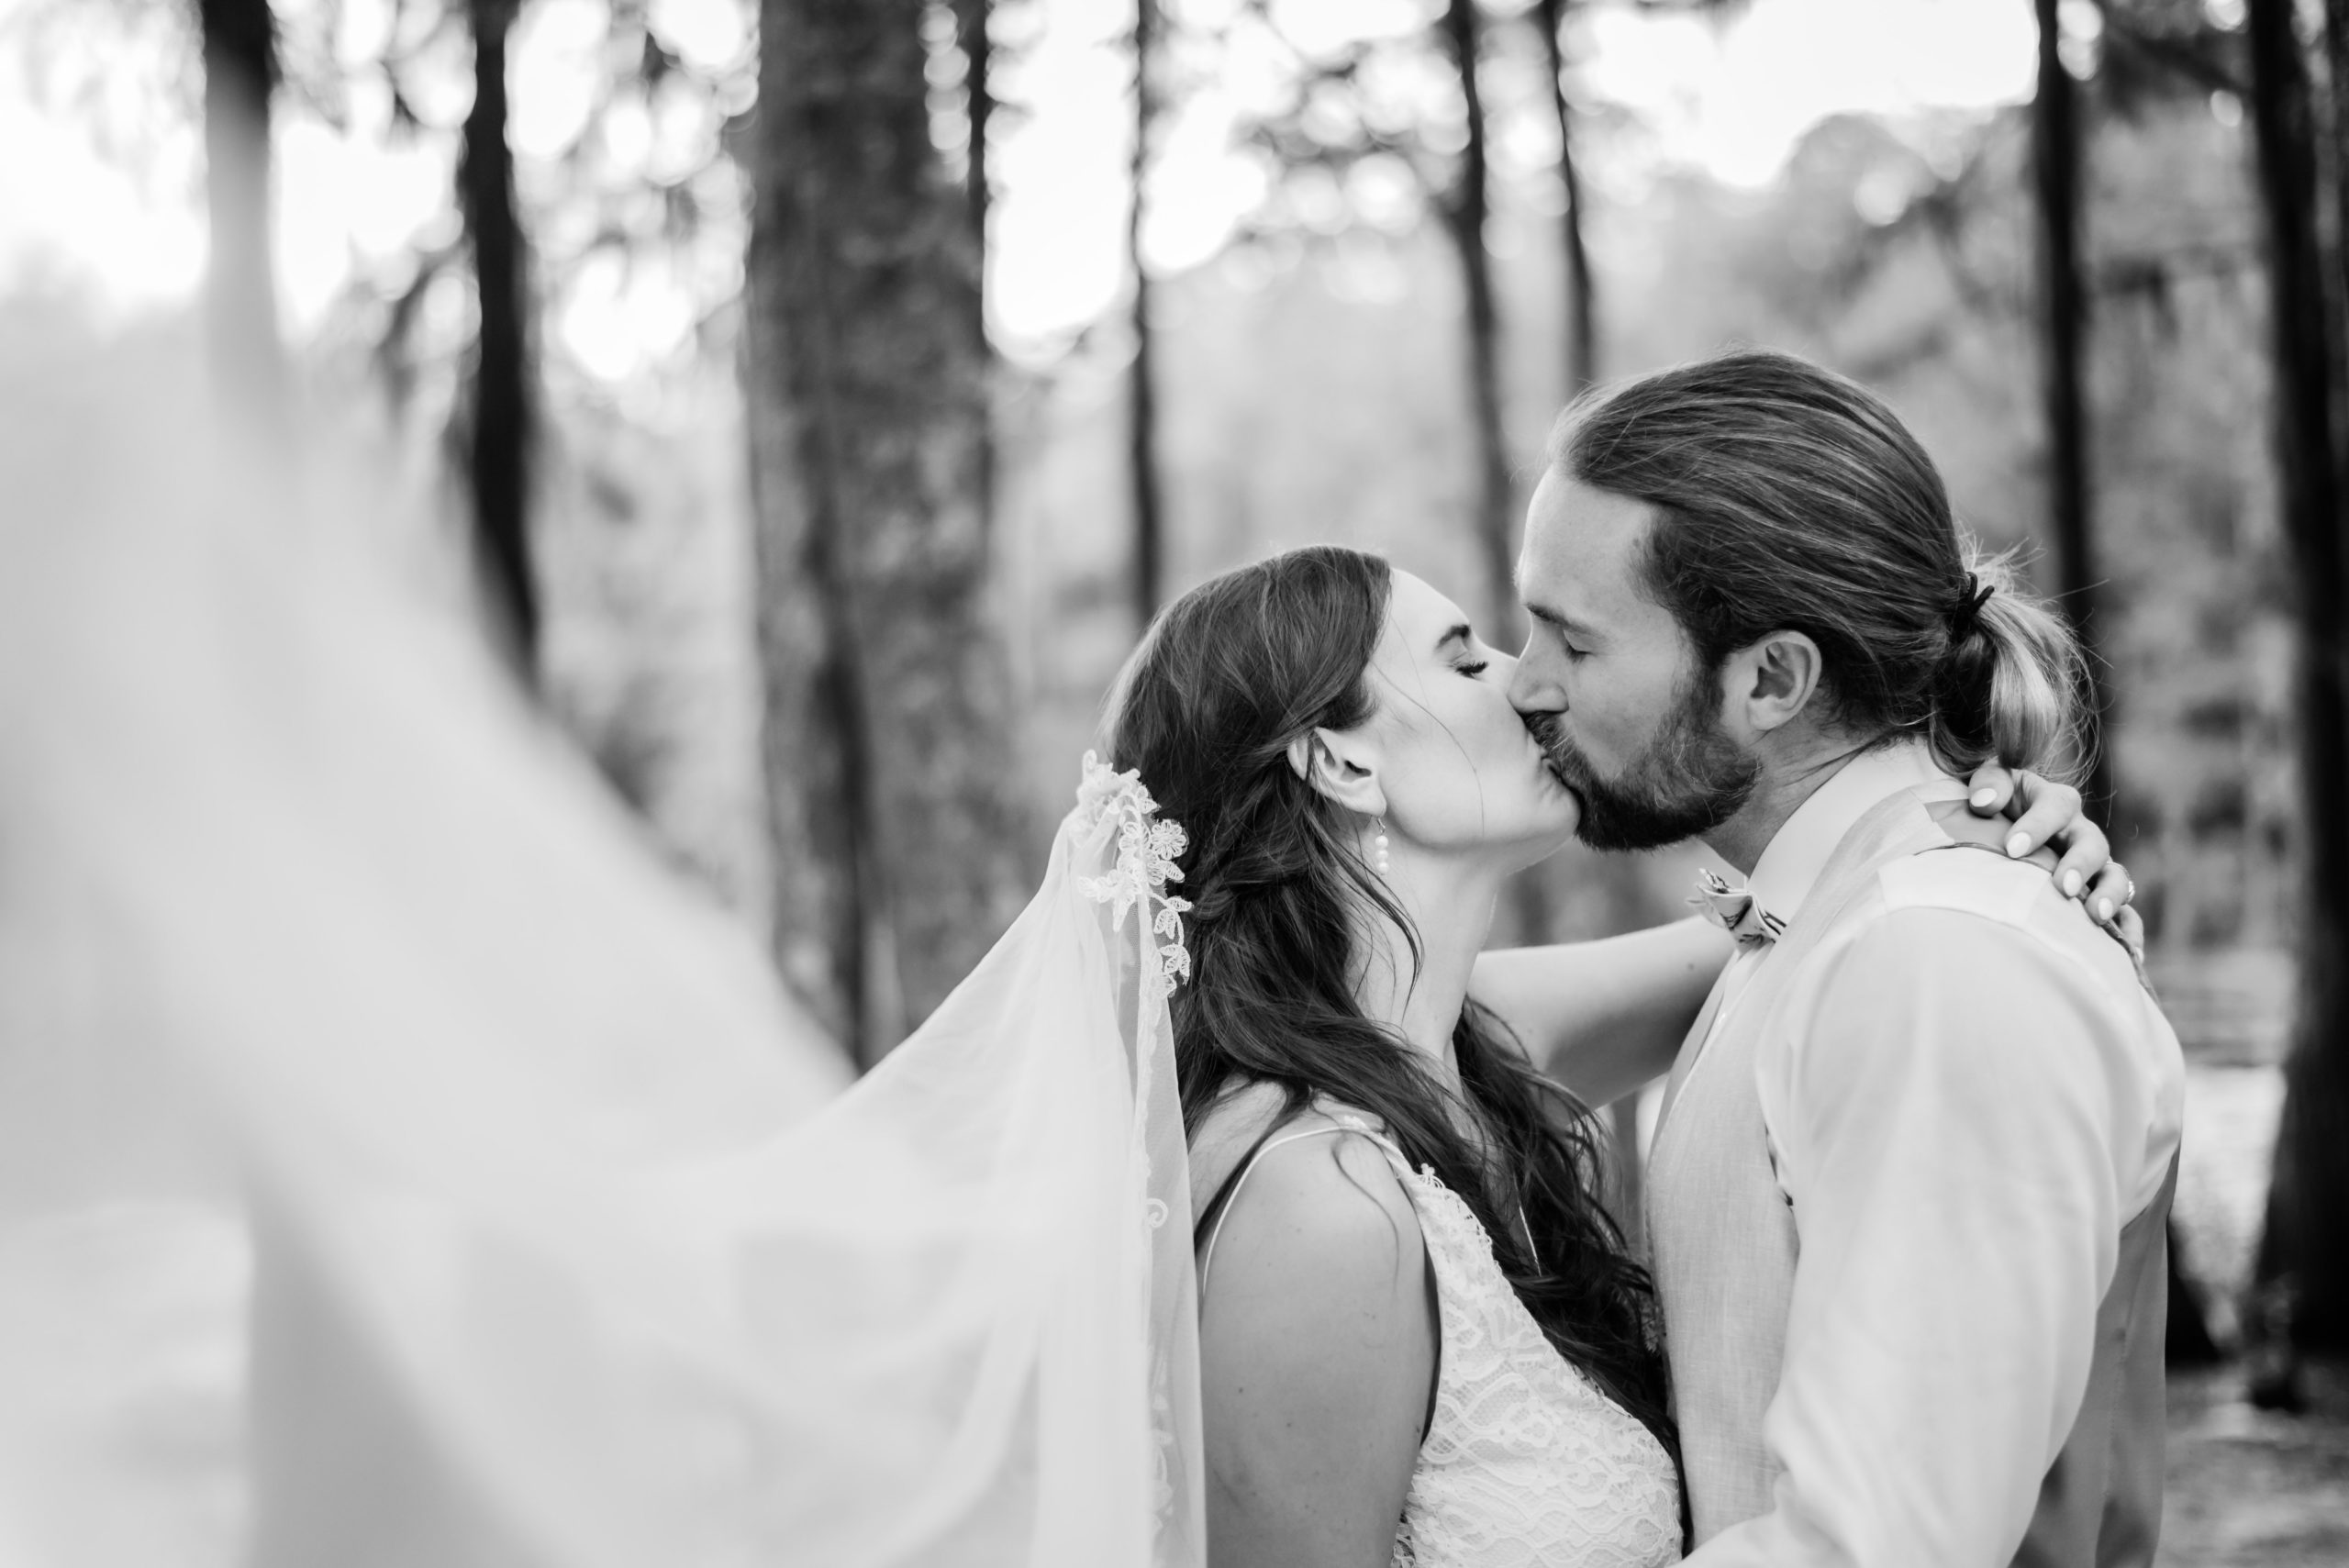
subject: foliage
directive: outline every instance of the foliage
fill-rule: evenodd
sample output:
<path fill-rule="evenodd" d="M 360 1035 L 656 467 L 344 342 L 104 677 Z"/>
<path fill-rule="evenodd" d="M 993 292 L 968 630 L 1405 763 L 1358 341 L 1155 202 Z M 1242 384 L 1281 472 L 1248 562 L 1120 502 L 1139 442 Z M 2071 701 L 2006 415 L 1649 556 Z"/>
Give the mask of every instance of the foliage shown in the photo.
<path fill-rule="evenodd" d="M 2089 390 L 2111 589 L 2120 777 L 2145 836 L 2128 847 L 2161 945 L 2197 948 L 2280 940 L 2294 813 L 2286 793 L 2285 629 L 2266 444 L 2257 223 L 2244 195 L 2240 37 L 2199 0 L 2104 0 L 2092 67 L 2088 252 L 2098 309 Z M 679 700 L 694 679 L 738 689 L 746 590 L 712 578 L 746 537 L 740 459 L 708 430 L 733 428 L 747 194 L 737 159 L 755 84 L 749 28 L 730 50 L 674 35 L 650 0 L 608 0 L 582 47 L 599 64 L 558 146 L 519 158 L 523 211 L 535 244 L 550 427 L 545 518 L 556 701 L 696 863 L 742 857 L 740 705 Z M 1169 592 L 1274 546 L 1325 537 L 1381 545 L 1466 602 L 1478 597 L 1456 269 L 1433 226 L 1464 141 L 1456 82 L 1425 29 L 1324 50 L 1282 32 L 1282 6 L 1225 6 L 1225 37 L 1191 20 L 1167 79 L 1177 96 L 1243 30 L 1269 51 L 1284 97 L 1244 128 L 1271 194 L 1225 256 L 1159 291 Z M 1920 428 L 1986 539 L 2026 541 L 2040 508 L 2023 138 L 2015 117 L 1823 124 L 1772 190 L 1742 192 L 1668 171 L 1588 225 L 1615 373 L 1629 373 L 1742 339 L 1814 352 L 1884 387 Z M 1046 821 L 1127 639 L 1119 343 L 1100 334 L 1044 372 L 1005 372 L 998 391 L 1003 515 L 994 555 L 1032 742 L 1022 751 Z M 427 226 L 406 253 L 372 261 L 307 347 L 308 374 L 337 399 L 388 395 L 391 439 L 425 464 L 473 326 L 450 226 Z M 282 6 L 286 98 L 329 123 L 446 150 L 463 110 L 447 0 L 401 0 L 390 28 L 353 47 L 337 0 Z M 1507 437 L 1521 481 L 1563 394 L 1558 243 L 1545 208 L 1504 173 L 1493 220 Z M 640 293 L 676 302 L 634 369 L 583 362 L 564 328 L 580 299 Z M 185 84 L 129 98 L 83 50 L 50 78 L 126 147 L 193 107 Z M 1486 37 L 1500 141 L 1551 116 L 1532 28 L 1497 6 Z M 931 44 L 933 140 L 952 178 L 960 88 L 950 17 Z M 1594 168 L 1625 164 L 1640 128 L 1589 104 L 1584 150 Z M 108 0 L 125 27 L 184 28 L 170 0 Z M 1000 6 L 992 29 L 999 50 L 1034 36 L 1035 6 Z M 1676 906 L 1663 872 L 1647 915 Z"/>

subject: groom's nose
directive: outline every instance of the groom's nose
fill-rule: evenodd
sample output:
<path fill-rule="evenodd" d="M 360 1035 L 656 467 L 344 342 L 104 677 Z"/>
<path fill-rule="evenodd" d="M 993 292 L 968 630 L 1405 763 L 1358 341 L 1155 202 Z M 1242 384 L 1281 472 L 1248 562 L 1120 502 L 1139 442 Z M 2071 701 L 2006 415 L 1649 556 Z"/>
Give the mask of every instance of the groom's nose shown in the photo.
<path fill-rule="evenodd" d="M 1562 659 L 1543 646 L 1544 639 L 1537 627 L 1516 662 L 1507 688 L 1508 698 L 1515 709 L 1526 717 L 1564 712 L 1567 706 L 1562 679 Z"/>

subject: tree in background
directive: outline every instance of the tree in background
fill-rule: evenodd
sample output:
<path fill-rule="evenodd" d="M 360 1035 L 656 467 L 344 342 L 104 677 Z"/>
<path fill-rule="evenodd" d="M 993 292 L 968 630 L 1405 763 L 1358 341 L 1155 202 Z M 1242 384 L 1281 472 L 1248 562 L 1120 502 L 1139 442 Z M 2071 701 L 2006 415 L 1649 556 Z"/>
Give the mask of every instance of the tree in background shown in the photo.
<path fill-rule="evenodd" d="M 1129 371 L 1128 454 L 1133 530 L 1135 608 L 1138 623 L 1147 628 L 1163 600 L 1165 550 L 1163 536 L 1163 490 L 1157 449 L 1157 389 L 1152 350 L 1151 273 L 1141 246 L 1147 213 L 1147 172 L 1162 107 L 1160 88 L 1163 16 L 1160 0 L 1135 0 L 1134 59 L 1134 139 L 1130 166 L 1130 200 L 1127 235 L 1128 260 L 1133 279 L 1130 317 L 1133 353 Z"/>
<path fill-rule="evenodd" d="M 2247 25 L 2259 185 L 2266 217 L 2279 495 L 2299 629 L 2297 667 L 2302 833 L 2298 1017 L 2286 1072 L 2287 1092 L 2257 1272 L 2265 1309 L 2252 1314 L 2252 1326 L 2271 1335 L 2253 1391 L 2261 1402 L 2291 1407 L 2303 1398 L 2298 1365 L 2302 1357 L 2349 1355 L 2349 1245 L 2344 1245 L 2341 1217 L 2349 1213 L 2349 553 L 2343 547 L 2344 466 L 2333 401 L 2343 380 L 2343 324 L 2328 288 L 2341 260 L 2324 253 L 2339 234 L 2323 220 L 2317 108 L 2292 0 L 2250 0 Z"/>
<path fill-rule="evenodd" d="M 987 617 L 980 483 L 987 426 L 985 360 L 970 329 L 977 276 L 967 197 L 945 177 L 930 138 L 921 0 L 764 0 L 761 9 L 761 96 L 753 136 L 748 377 L 759 574 L 759 633 L 766 686 L 763 749 L 775 872 L 775 948 L 785 974 L 864 1062 L 877 1059 L 966 974 L 1015 913 L 1026 886 L 1005 662 Z"/>
<path fill-rule="evenodd" d="M 529 681 L 534 669 L 540 612 L 528 525 L 533 416 L 530 325 L 535 308 L 507 141 L 507 44 L 520 0 L 466 0 L 436 17 L 429 34 L 462 17 L 473 35 L 473 97 L 462 127 L 455 195 L 475 273 L 479 323 L 451 438 L 463 464 L 473 528 L 473 552 L 491 619 L 514 667 Z M 206 324 L 216 367 L 246 411 L 272 424 L 284 415 L 285 370 L 277 335 L 270 217 L 270 98 L 282 75 L 278 34 L 269 0 L 195 0 L 204 57 L 206 192 L 213 247 L 206 282 Z M 400 393 L 403 342 L 417 303 L 449 256 L 420 257 L 414 284 L 391 312 L 381 352 Z M 388 58 L 379 66 L 392 82 L 395 125 L 415 124 Z M 295 85 L 318 102 L 339 97 L 341 83 L 304 78 Z"/>
<path fill-rule="evenodd" d="M 1490 217 L 1489 127 L 1479 70 L 1484 45 L 1485 23 L 1476 0 L 1448 0 L 1439 28 L 1446 54 L 1457 73 L 1464 118 L 1464 142 L 1440 210 L 1459 261 L 1464 304 L 1463 326 L 1467 361 L 1475 476 L 1471 520 L 1486 580 L 1481 629 L 1497 647 L 1515 647 L 1520 639 L 1520 617 L 1514 586 L 1516 502 L 1508 451 L 1493 259 L 1486 238 Z M 1509 895 L 1520 941 L 1543 940 L 1551 923 L 1547 886 L 1537 872 L 1512 878 Z"/>
<path fill-rule="evenodd" d="M 2335 222 L 2332 237 L 2332 277 L 2336 304 L 2345 315 L 2335 326 L 2343 336 L 2336 343 L 2349 345 L 2349 236 L 2344 236 L 2339 225 L 2349 224 L 2349 0 L 2325 0 L 2322 30 L 2326 65 Z M 2336 380 L 2333 391 L 2340 406 L 2349 407 L 2349 346 L 2335 355 Z M 2349 454 L 2343 454 L 2344 468 L 2349 470 Z"/>
<path fill-rule="evenodd" d="M 2235 39 L 2199 6 L 2173 0 L 2099 0 L 2103 36 L 2098 67 L 2089 83 L 2122 123 L 2181 95 L 2199 106 L 2212 93 L 2239 97 L 2243 88 L 2231 61 Z M 2078 185 L 2080 90 L 2051 86 L 2051 71 L 2071 81 L 2054 45 L 2060 40 L 2060 21 L 2052 7 L 2041 6 L 2042 99 L 2033 106 L 2035 193 L 2041 212 L 2042 338 L 2051 446 L 2066 420 L 2056 363 L 2065 334 L 2059 323 L 2065 274 L 2082 306 L 2093 299 L 2088 268 L 2081 263 L 2076 231 L 2068 244 L 2068 265 L 2058 252 L 2055 208 L 2067 203 L 2081 227 L 2086 206 Z M 2101 576 L 2087 565 L 2072 566 L 2066 550 L 2060 590 L 2092 652 L 2090 698 L 2100 717 L 2087 791 L 2091 809 L 2102 809 L 2107 828 L 2137 836 L 2144 828 L 2118 789 L 2113 763 L 2116 715 L 2107 672 L 2115 634 Z M 2168 1283 L 2165 1358 L 2172 1368 L 2213 1364 L 2223 1357 L 2202 1297 L 2187 1278 L 2184 1241 L 2174 1216 L 2168 1226 Z M 2107 264 L 2104 289 L 2120 296 L 2118 303 L 2165 303 L 2176 272 L 2199 259 L 2183 256 L 2132 258 L 2124 265 Z M 2088 545 L 2080 554 L 2092 562 L 2096 523 L 2085 473 L 2089 440 L 2083 429 L 2073 436 L 2078 458 L 2076 536 Z M 2087 309 L 2072 317 L 2070 402 L 2083 426 Z M 2059 455 L 2050 464 L 2052 513 L 2059 543 L 2075 534 L 2064 525 L 2068 465 Z M 2068 138 L 2074 144 L 2067 191 L 2052 188 L 2061 181 L 2059 141 Z M 2041 112 L 2061 96 L 2068 130 Z M 2171 907 L 2186 913 L 2183 898 Z"/>
<path fill-rule="evenodd" d="M 205 284 L 205 306 L 209 349 L 216 374 L 244 412 L 266 421 L 284 412 L 284 367 L 278 337 L 270 217 L 270 100 L 279 76 L 275 26 L 269 0 L 196 0 L 204 72 L 204 126 L 210 252 Z"/>
<path fill-rule="evenodd" d="M 2057 558 L 2057 595 L 2087 653 L 2088 774 L 2084 785 L 2089 813 L 2109 828 L 2112 820 L 2112 783 L 2105 736 L 2110 718 L 2101 652 L 2100 592 L 2092 530 L 2087 421 L 2084 379 L 2089 302 L 2080 257 L 2082 216 L 2079 188 L 2083 160 L 2079 89 L 2063 58 L 2060 0 L 2035 0 L 2039 26 L 2037 86 L 2032 115 L 2034 187 L 2039 234 L 2039 309 L 2048 517 Z"/>
<path fill-rule="evenodd" d="M 1598 383 L 1600 373 L 1596 295 L 1586 242 L 1584 186 L 1577 169 L 1573 106 L 1566 83 L 1564 37 L 1566 0 L 1538 0 L 1533 13 L 1542 36 L 1559 143 L 1558 171 L 1564 201 L 1561 232 L 1566 296 L 1565 395 L 1568 402 Z"/>
<path fill-rule="evenodd" d="M 988 152 L 988 137 L 995 104 L 992 83 L 993 50 L 990 33 L 991 0 L 952 0 L 957 45 L 964 62 L 963 92 L 970 139 L 965 172 L 966 201 L 976 254 L 984 260 L 993 194 Z M 982 335 L 985 328 L 984 268 L 977 297 Z"/>
<path fill-rule="evenodd" d="M 992 77 L 995 51 L 991 36 L 992 0 L 953 0 L 956 42 L 964 64 L 963 95 L 969 139 L 965 172 L 965 202 L 970 222 L 975 282 L 971 293 L 973 329 L 982 357 L 992 368 L 994 354 L 988 333 L 985 265 L 989 247 L 988 232 L 993 197 L 988 140 L 996 105 Z M 980 456 L 980 492 L 983 531 L 993 534 L 997 452 L 991 421 Z"/>
<path fill-rule="evenodd" d="M 1486 631 L 1499 646 L 1512 646 L 1519 617 L 1514 590 L 1514 511 L 1502 403 L 1498 323 L 1491 254 L 1486 242 L 1490 204 L 1486 111 L 1479 74 L 1485 24 L 1476 0 L 1448 0 L 1441 25 L 1442 38 L 1459 81 L 1464 113 L 1464 142 L 1442 213 L 1459 257 L 1464 297 L 1464 345 L 1467 354 L 1476 469 L 1472 519 L 1486 573 Z"/>
<path fill-rule="evenodd" d="M 1316 175 L 1342 190 L 1349 174 L 1372 162 L 1390 162 L 1408 172 L 1422 208 L 1436 216 L 1457 266 L 1464 305 L 1460 319 L 1472 458 L 1467 519 L 1483 592 L 1475 610 L 1480 628 L 1497 646 L 1511 646 L 1520 621 L 1513 584 L 1516 511 L 1507 438 L 1497 293 L 1487 235 L 1492 211 L 1487 93 L 1480 67 L 1488 39 L 1486 19 L 1477 0 L 1449 0 L 1428 32 L 1351 43 L 1316 54 L 1290 41 L 1270 0 L 1253 0 L 1250 10 L 1295 58 L 1295 85 L 1286 104 L 1251 124 L 1250 136 L 1285 176 Z M 1423 75 L 1431 56 L 1457 83 L 1459 120 L 1436 127 L 1419 106 L 1394 95 L 1394 82 Z"/>
<path fill-rule="evenodd" d="M 525 244 L 517 208 L 513 161 L 507 139 L 507 44 L 520 0 L 467 0 L 474 47 L 473 101 L 464 122 L 458 176 L 459 198 L 474 264 L 480 325 L 460 440 L 465 458 L 475 529 L 476 554 L 501 634 L 508 639 L 511 662 L 527 682 L 535 670 L 540 616 L 528 534 L 532 428 L 529 328 L 532 307 Z"/>

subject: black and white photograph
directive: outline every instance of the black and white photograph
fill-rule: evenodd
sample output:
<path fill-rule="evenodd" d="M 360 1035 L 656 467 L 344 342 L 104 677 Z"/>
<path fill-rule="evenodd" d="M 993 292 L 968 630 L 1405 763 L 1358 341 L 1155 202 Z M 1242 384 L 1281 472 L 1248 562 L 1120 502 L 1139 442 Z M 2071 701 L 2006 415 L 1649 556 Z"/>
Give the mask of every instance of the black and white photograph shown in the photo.
<path fill-rule="evenodd" d="M 0 0 L 0 1568 L 2328 1568 L 2349 1564 L 2349 0 Z"/>

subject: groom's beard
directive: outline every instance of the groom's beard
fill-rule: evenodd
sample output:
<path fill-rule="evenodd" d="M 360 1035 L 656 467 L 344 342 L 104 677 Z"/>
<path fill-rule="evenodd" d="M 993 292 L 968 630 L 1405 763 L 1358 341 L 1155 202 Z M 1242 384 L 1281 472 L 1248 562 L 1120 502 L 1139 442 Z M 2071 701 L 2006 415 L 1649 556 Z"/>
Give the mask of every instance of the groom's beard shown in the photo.
<path fill-rule="evenodd" d="M 1583 751 L 1564 734 L 1557 715 L 1542 714 L 1528 721 L 1555 775 L 1579 797 L 1583 808 L 1576 836 L 1594 849 L 1620 851 L 1650 850 L 1699 837 L 1735 816 L 1752 795 L 1761 776 L 1761 763 L 1724 731 L 1717 711 L 1719 695 L 1712 681 L 1700 676 L 1684 683 L 1673 707 L 1645 748 L 1614 778 L 1599 776 Z"/>

